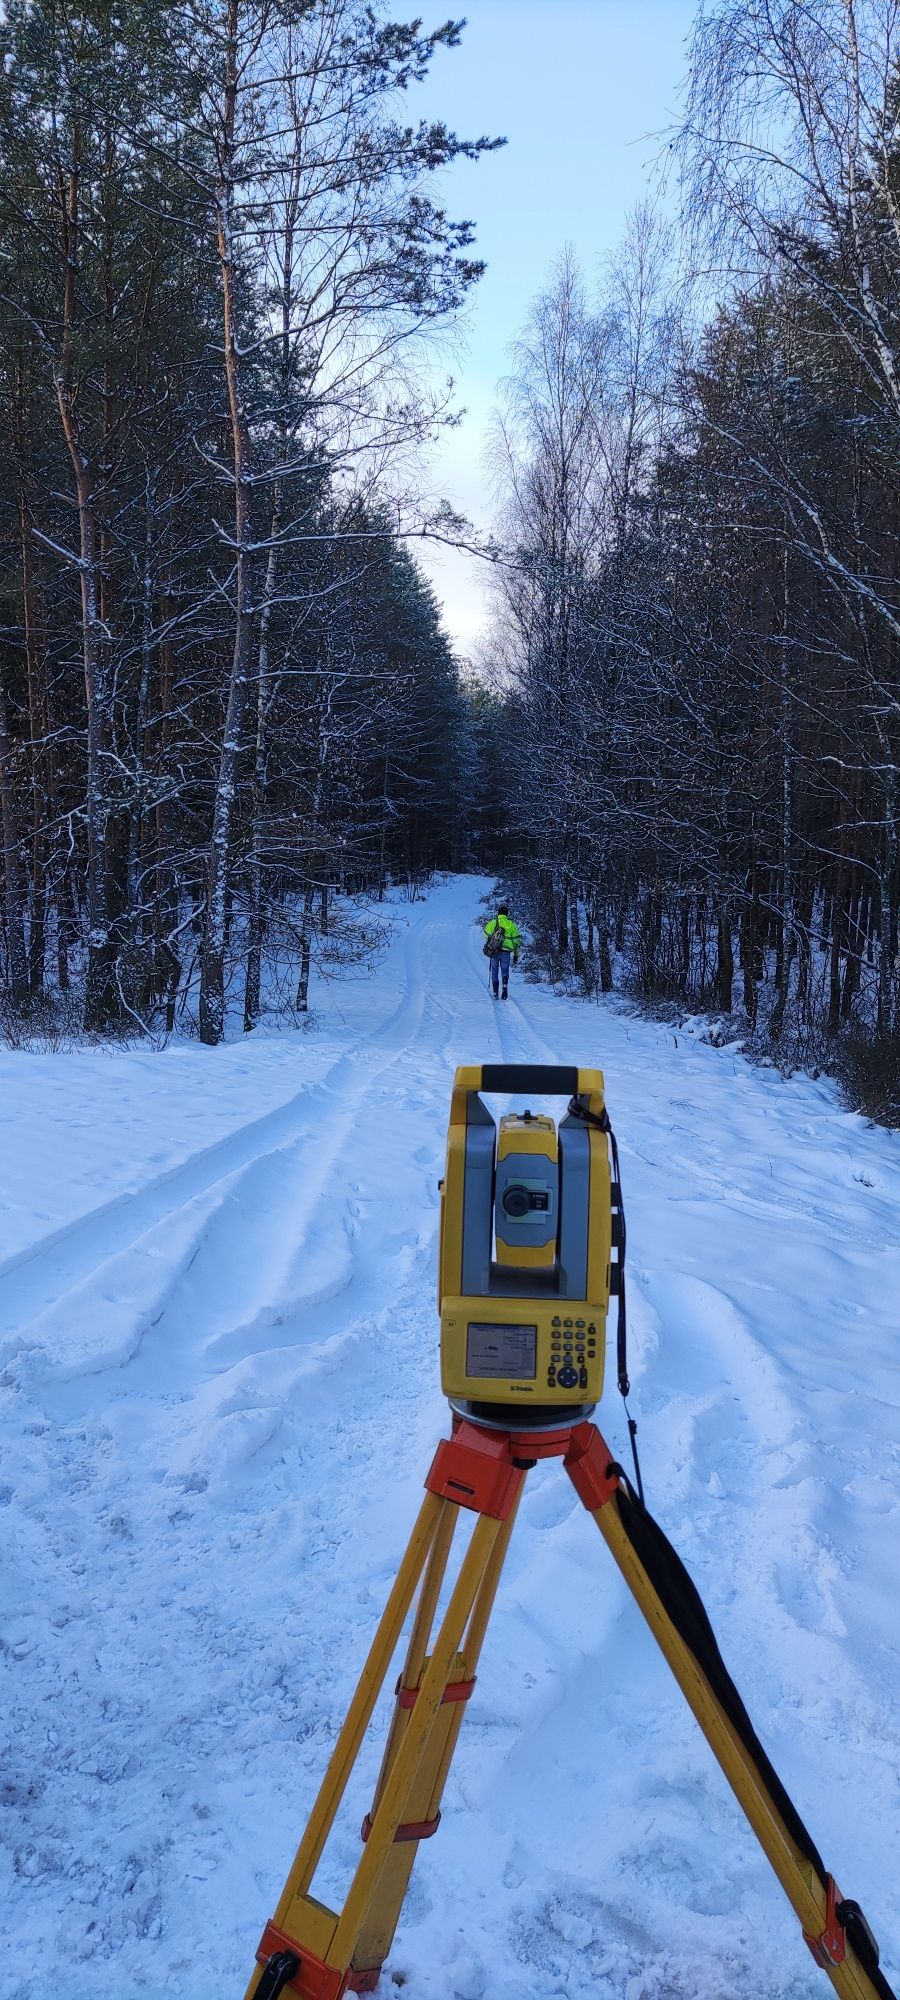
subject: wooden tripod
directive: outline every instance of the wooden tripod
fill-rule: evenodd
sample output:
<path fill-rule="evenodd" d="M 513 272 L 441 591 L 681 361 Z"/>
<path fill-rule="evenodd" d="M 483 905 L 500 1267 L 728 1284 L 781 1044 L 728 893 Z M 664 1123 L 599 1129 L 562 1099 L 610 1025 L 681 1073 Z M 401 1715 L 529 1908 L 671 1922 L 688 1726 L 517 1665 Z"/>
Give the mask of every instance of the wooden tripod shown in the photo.
<path fill-rule="evenodd" d="M 877 1947 L 858 1904 L 842 1898 L 757 1739 L 721 1657 L 694 1587 L 664 1536 L 635 1496 L 595 1425 L 584 1421 L 534 1434 L 488 1429 L 461 1420 L 438 1450 L 426 1482 L 425 1498 L 274 1917 L 263 1933 L 245 2000 L 277 2000 L 283 1992 L 307 2000 L 340 2000 L 346 1992 L 372 1992 L 391 1945 L 420 1841 L 436 1832 L 440 1803 L 475 1674 L 526 1474 L 538 1459 L 559 1455 L 583 1505 L 590 1511 L 801 1923 L 805 1940 L 842 2000 L 896 2000 L 879 1967 Z M 373 1805 L 362 1827 L 363 1850 L 343 1907 L 333 1912 L 311 1894 L 312 1882 L 417 1590 L 418 1599 Z M 453 1538 L 462 1510 L 478 1516 L 443 1618 L 432 1633 Z"/>

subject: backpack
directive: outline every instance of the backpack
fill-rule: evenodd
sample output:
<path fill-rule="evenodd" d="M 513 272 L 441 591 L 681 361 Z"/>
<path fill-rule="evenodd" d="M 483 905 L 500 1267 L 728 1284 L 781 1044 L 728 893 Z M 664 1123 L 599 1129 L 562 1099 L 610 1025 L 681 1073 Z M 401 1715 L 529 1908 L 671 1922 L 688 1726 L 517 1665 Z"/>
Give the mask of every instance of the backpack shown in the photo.
<path fill-rule="evenodd" d="M 507 948 L 504 941 L 503 934 L 499 926 L 486 937 L 483 948 L 483 954 L 489 958 L 499 957 L 502 951 Z"/>

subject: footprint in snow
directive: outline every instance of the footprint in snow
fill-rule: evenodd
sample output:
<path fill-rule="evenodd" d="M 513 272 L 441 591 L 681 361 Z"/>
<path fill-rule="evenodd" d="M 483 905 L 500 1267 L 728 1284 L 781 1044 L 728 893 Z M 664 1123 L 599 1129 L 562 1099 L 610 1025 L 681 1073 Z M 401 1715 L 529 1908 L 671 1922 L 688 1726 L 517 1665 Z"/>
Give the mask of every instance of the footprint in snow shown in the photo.
<path fill-rule="evenodd" d="M 834 1602 L 828 1572 L 830 1565 L 826 1553 L 822 1551 L 811 1558 L 782 1558 L 776 1567 L 776 1580 L 783 1605 L 793 1622 L 809 1632 L 837 1638 L 846 1638 L 847 1629 Z"/>

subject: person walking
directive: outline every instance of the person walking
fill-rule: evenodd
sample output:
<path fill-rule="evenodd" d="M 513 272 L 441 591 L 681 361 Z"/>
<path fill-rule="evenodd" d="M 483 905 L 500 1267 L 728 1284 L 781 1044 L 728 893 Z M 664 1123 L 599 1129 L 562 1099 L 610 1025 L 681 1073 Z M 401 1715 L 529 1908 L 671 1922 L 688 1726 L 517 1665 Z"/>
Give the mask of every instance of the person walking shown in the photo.
<path fill-rule="evenodd" d="M 485 940 L 484 950 L 489 960 L 491 986 L 494 999 L 508 1000 L 508 985 L 510 962 L 517 963 L 522 940 L 518 927 L 510 917 L 506 905 L 499 905 L 495 917 L 484 924 Z"/>

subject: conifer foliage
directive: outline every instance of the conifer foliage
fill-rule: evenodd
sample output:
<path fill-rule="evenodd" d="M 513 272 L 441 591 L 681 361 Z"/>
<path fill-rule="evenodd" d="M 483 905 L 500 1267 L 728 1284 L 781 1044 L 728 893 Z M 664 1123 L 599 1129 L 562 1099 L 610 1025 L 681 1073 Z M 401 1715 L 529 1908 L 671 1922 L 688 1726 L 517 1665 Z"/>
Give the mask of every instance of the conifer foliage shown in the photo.
<path fill-rule="evenodd" d="M 2 968 L 6 1007 L 25 1015 L 70 986 L 92 1033 L 195 1013 L 205 1042 L 222 1037 L 228 987 L 241 989 L 246 1027 L 258 1020 L 265 952 L 294 955 L 297 1004 L 305 1008 L 313 938 L 331 886 L 361 887 L 429 867 L 444 853 L 454 805 L 450 752 L 462 709 L 456 672 L 432 597 L 395 531 L 408 518 L 398 466 L 445 415 L 421 364 L 431 332 L 448 321 L 480 274 L 467 223 L 454 223 L 427 191 L 435 170 L 492 142 L 460 140 L 440 122 L 407 122 L 408 91 L 460 30 L 451 20 L 430 34 L 355 0 L 193 0 L 178 10 L 149 0 L 11 0 L 0 26 L 0 413 L 3 614 L 0 635 L 0 805 L 2 809 Z"/>

